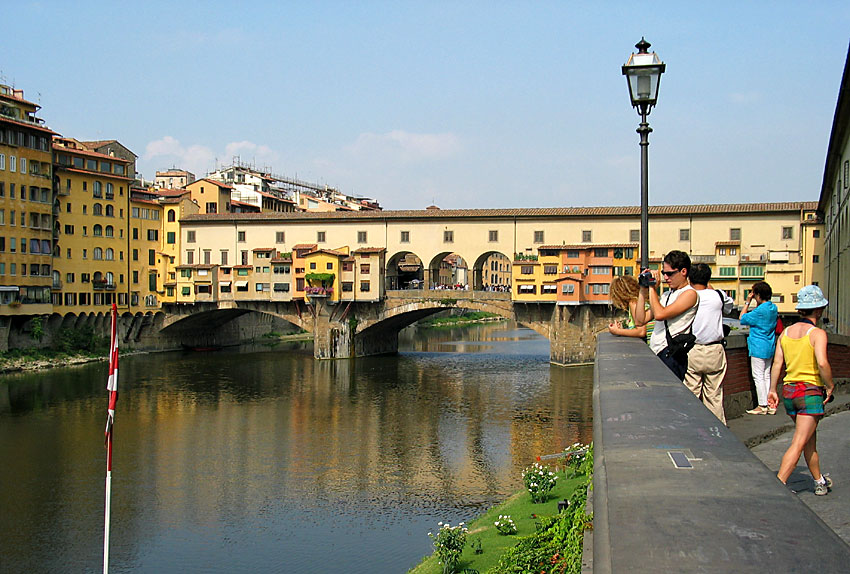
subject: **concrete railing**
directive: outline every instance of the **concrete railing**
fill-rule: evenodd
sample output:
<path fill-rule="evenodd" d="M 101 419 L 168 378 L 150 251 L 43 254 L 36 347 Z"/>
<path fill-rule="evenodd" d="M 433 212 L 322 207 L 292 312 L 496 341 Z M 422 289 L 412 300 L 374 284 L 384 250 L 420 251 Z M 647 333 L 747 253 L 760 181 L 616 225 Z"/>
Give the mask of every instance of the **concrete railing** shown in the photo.
<path fill-rule="evenodd" d="M 598 338 L 594 388 L 593 569 L 595 573 L 652 572 L 848 572 L 850 548 L 789 490 L 676 379 L 642 341 L 602 334 Z"/>

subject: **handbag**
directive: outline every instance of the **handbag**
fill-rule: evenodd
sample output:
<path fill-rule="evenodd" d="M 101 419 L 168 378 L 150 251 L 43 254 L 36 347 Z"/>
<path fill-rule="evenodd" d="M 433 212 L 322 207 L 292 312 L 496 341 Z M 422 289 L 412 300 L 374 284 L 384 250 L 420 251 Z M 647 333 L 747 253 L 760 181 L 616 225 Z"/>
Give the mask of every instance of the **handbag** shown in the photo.
<path fill-rule="evenodd" d="M 667 350 L 670 355 L 682 358 L 695 346 L 696 336 L 692 333 L 693 321 L 683 332 L 671 337 L 667 322 L 668 321 L 664 321 L 667 344 Z"/>

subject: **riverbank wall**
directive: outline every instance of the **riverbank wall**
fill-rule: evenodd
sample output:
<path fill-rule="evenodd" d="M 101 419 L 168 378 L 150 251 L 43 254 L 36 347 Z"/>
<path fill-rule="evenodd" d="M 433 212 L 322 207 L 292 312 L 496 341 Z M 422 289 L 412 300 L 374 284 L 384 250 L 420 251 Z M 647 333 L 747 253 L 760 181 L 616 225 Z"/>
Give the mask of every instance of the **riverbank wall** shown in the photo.
<path fill-rule="evenodd" d="M 595 459 L 593 485 L 593 571 L 597 573 L 664 572 L 802 572 L 815 569 L 819 572 L 845 572 L 850 559 L 850 548 L 762 464 L 639 340 L 602 334 L 598 338 L 593 391 Z"/>
<path fill-rule="evenodd" d="M 219 324 L 197 327 L 188 322 L 179 329 L 162 330 L 165 319 L 164 313 L 142 315 L 118 315 L 119 348 L 129 351 L 166 351 L 189 347 L 216 347 L 237 345 L 255 341 L 270 333 L 285 335 L 297 333 L 301 330 L 291 323 L 273 315 L 258 313 L 252 313 L 231 317 Z M 107 312 L 98 314 L 25 316 L 0 316 L 0 352 L 16 349 L 34 348 L 39 349 L 56 348 L 69 333 L 104 340 L 108 343 L 111 330 L 111 317 Z"/>

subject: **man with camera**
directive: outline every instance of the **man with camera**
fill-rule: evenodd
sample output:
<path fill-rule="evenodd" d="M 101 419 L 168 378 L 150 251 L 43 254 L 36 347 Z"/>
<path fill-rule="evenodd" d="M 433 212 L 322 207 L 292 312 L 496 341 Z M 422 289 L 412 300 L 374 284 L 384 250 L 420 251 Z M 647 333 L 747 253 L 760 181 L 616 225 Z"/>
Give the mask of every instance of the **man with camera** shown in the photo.
<path fill-rule="evenodd" d="M 699 303 L 693 326 L 693 333 L 695 337 L 695 345 L 688 354 L 688 365 L 686 374 L 683 382 L 721 422 L 726 423 L 723 405 L 723 396 L 721 384 L 727 368 L 727 363 L 724 346 L 725 338 L 722 321 L 723 315 L 731 312 L 734 302 L 724 291 L 710 289 L 711 269 L 706 263 L 699 263 L 692 266 L 689 276 L 690 284 L 696 291 L 699 298 Z"/>
<path fill-rule="evenodd" d="M 688 352 L 696 340 L 692 332 L 692 327 L 698 306 L 698 297 L 696 292 L 690 285 L 688 280 L 691 264 L 688 254 L 677 250 L 665 254 L 661 273 L 664 282 L 671 288 L 660 297 L 655 288 L 658 281 L 658 272 L 644 270 L 638 278 L 640 288 L 635 313 L 636 324 L 643 324 L 654 319 L 656 324 L 648 345 L 651 349 L 682 382 L 688 367 Z M 650 306 L 649 312 L 644 311 L 646 300 Z"/>

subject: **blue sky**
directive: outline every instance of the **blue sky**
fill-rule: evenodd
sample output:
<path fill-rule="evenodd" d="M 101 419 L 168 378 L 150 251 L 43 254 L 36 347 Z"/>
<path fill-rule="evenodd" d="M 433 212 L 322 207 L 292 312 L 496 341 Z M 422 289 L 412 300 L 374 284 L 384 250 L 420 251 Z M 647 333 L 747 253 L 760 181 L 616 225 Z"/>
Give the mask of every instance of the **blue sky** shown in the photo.
<path fill-rule="evenodd" d="M 650 116 L 650 204 L 817 200 L 831 124 L 850 36 L 850 5 L 846 2 L 593 3 L 589 2 L 17 2 L 4 8 L 0 78 L 43 106 L 40 114 L 56 132 L 79 139 L 118 139 L 139 156 L 137 169 L 149 180 L 159 168 L 182 167 L 201 176 L 236 156 L 282 175 L 330 185 L 348 194 L 374 197 L 387 209 L 469 208 L 638 205 L 640 198 L 638 116 L 630 105 L 621 67 L 643 35 L 667 65 L 657 107 Z"/>

